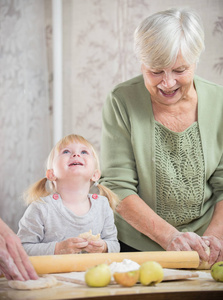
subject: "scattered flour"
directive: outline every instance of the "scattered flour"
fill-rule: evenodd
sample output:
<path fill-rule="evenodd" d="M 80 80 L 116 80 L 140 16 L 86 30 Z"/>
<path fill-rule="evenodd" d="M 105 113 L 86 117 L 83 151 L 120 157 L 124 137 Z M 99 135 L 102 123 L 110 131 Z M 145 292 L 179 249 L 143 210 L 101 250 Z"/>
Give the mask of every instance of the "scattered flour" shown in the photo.
<path fill-rule="evenodd" d="M 109 265 L 112 275 L 116 272 L 126 272 L 130 271 L 137 270 L 140 268 L 140 265 L 137 263 L 133 261 L 128 259 L 125 259 L 121 262 L 114 262 Z"/>

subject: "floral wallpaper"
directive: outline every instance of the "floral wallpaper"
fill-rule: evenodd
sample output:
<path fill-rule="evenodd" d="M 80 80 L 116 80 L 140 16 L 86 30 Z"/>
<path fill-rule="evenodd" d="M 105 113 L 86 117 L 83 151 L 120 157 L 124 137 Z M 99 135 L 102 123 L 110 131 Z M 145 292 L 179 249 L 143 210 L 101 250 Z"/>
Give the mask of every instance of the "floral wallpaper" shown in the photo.
<path fill-rule="evenodd" d="M 110 90 L 117 84 L 140 74 L 140 66 L 133 53 L 133 33 L 139 22 L 149 15 L 155 12 L 173 7 L 188 7 L 197 11 L 200 15 L 203 21 L 206 39 L 206 50 L 202 55 L 197 70 L 197 74 L 209 80 L 223 85 L 223 74 L 222 70 L 223 58 L 223 24 L 223 1 L 217 0 L 210 1 L 206 0 L 191 1 L 181 0 L 168 0 L 164 1 L 158 0 L 154 1 L 148 0 L 115 0 L 111 1 L 103 0 L 86 0 L 84 1 L 72 0 L 63 2 L 64 33 L 64 62 L 64 135 L 73 132 L 80 133 L 93 142 L 100 153 L 101 116 L 101 112 L 103 104 Z"/>
<path fill-rule="evenodd" d="M 81 134 L 94 144 L 100 155 L 101 115 L 103 104 L 110 90 L 117 84 L 140 74 L 140 66 L 133 52 L 133 32 L 140 21 L 152 13 L 172 7 L 189 7 L 196 10 L 200 14 L 204 24 L 206 49 L 202 55 L 197 70 L 197 74 L 211 81 L 223 85 L 223 0 L 155 0 L 83 0 L 62 0 L 63 26 L 63 134 L 76 133 Z M 52 125 L 53 111 L 53 88 L 52 41 L 53 37 L 52 18 L 52 0 L 0 0 L 0 7 L 0 121 L 0 164 L 0 216 L 13 230 L 17 231 L 18 222 L 25 208 L 21 198 L 22 193 L 27 186 L 44 175 L 44 164 L 47 156 L 52 146 L 53 129 Z"/>
<path fill-rule="evenodd" d="M 24 210 L 24 205 L 21 196 L 25 188 L 32 183 L 43 176 L 44 163 L 50 149 L 49 105 L 48 103 L 49 95 L 46 53 L 45 24 L 45 14 L 44 1 L 26 0 L 9 0 L 0 2 L 0 104 L 0 190 L 0 217 L 16 232 L 18 227 L 18 222 L 22 215 Z"/>

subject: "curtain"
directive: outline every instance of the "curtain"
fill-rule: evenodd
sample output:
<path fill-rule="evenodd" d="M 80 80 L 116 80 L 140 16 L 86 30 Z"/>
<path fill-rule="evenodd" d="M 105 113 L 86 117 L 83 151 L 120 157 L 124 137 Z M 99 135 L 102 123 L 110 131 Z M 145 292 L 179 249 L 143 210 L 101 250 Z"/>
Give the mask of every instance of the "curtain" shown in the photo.
<path fill-rule="evenodd" d="M 44 163 L 51 147 L 49 96 L 49 82 L 47 61 L 46 40 L 45 0 L 1 0 L 0 5 L 0 122 L 0 217 L 16 232 L 18 228 L 18 222 L 24 211 L 25 207 L 21 197 L 24 190 L 33 182 L 45 176 L 44 171 Z"/>

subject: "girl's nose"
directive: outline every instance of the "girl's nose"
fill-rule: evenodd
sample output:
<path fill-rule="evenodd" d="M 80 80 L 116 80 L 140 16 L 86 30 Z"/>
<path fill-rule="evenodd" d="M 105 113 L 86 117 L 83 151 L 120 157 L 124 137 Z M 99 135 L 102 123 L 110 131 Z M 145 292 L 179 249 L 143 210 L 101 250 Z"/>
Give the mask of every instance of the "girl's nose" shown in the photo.
<path fill-rule="evenodd" d="M 74 153 L 73 156 L 74 157 L 78 156 L 79 158 L 80 156 L 80 154 L 76 153 Z"/>

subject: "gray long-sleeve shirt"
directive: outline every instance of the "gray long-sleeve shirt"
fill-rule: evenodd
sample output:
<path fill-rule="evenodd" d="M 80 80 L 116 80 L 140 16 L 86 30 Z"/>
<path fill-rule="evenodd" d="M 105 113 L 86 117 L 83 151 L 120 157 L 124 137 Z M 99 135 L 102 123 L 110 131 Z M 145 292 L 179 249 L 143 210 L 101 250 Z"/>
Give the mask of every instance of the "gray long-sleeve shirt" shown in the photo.
<path fill-rule="evenodd" d="M 97 199 L 93 199 L 91 194 L 88 195 L 91 202 L 91 207 L 87 214 L 80 216 L 75 215 L 71 210 L 64 206 L 61 197 L 55 200 L 52 195 L 42 198 L 42 201 L 36 201 L 30 204 L 24 214 L 19 223 L 19 228 L 18 235 L 28 255 L 32 256 L 47 255 L 53 255 L 54 253 L 56 243 L 72 237 L 76 237 L 81 233 L 87 232 L 91 229 L 93 235 L 100 233 L 101 237 L 107 244 L 108 252 L 120 252 L 120 246 L 117 237 L 117 230 L 114 221 L 114 215 L 107 198 L 99 195 Z"/>

